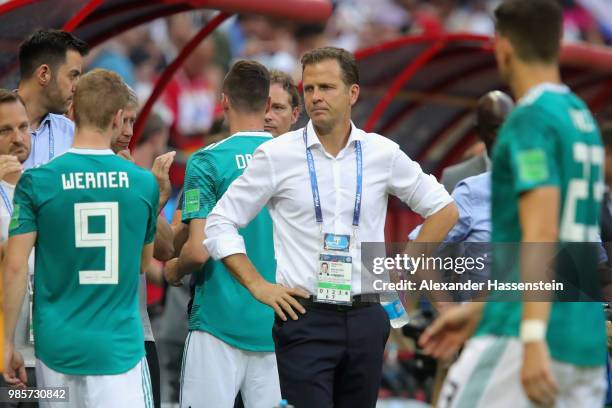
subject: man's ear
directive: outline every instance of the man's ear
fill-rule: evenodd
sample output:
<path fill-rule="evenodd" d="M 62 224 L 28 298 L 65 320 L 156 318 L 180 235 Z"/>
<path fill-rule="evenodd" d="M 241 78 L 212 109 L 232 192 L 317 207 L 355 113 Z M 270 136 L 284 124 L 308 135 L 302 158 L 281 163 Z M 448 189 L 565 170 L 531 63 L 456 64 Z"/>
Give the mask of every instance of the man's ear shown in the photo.
<path fill-rule="evenodd" d="M 36 69 L 35 74 L 36 77 L 39 84 L 39 85 L 44 86 L 48 85 L 51 82 L 52 78 L 52 74 L 50 66 L 46 64 L 42 64 Z"/>
<path fill-rule="evenodd" d="M 298 121 L 300 114 L 300 107 L 298 106 L 292 109 L 291 125 L 293 125 Z"/>
<path fill-rule="evenodd" d="M 121 129 L 123 126 L 124 111 L 125 110 L 121 109 L 116 112 L 116 113 L 113 119 L 112 126 L 113 129 Z"/>
<path fill-rule="evenodd" d="M 350 105 L 353 106 L 357 101 L 359 96 L 360 90 L 360 89 L 359 85 L 355 84 L 352 84 L 350 87 L 349 91 L 350 95 Z"/>
<path fill-rule="evenodd" d="M 265 113 L 267 114 L 270 111 L 271 107 L 271 98 L 272 97 L 268 96 L 266 103 Z"/>
<path fill-rule="evenodd" d="M 228 111 L 230 107 L 230 103 L 229 98 L 225 93 L 222 93 L 221 96 L 221 105 L 224 112 L 226 112 Z"/>

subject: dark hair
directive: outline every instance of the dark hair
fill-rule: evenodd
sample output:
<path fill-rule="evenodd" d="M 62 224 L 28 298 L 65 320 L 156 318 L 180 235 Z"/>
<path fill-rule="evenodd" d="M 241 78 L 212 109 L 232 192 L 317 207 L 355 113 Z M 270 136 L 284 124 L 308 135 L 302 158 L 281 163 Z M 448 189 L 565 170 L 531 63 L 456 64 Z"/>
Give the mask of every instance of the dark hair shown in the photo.
<path fill-rule="evenodd" d="M 332 59 L 337 61 L 339 63 L 342 73 L 344 83 L 347 85 L 359 84 L 359 74 L 356 61 L 353 55 L 345 49 L 333 47 L 322 47 L 310 51 L 304 54 L 301 60 L 302 68 L 302 73 L 307 65 L 317 64 L 323 61 Z"/>
<path fill-rule="evenodd" d="M 612 122 L 607 122 L 601 125 L 601 134 L 603 143 L 605 148 L 608 149 L 612 149 Z"/>
<path fill-rule="evenodd" d="M 562 31 L 562 10 L 558 2 L 554 0 L 506 0 L 495 10 L 496 30 L 502 35 L 508 38 L 516 51 L 519 58 L 526 62 L 534 62 L 553 63 L 557 60 L 560 50 Z"/>
<path fill-rule="evenodd" d="M 25 104 L 21 97 L 15 92 L 2 88 L 0 88 L 0 104 L 11 103 L 17 102 L 21 103 L 24 107 L 25 109 Z"/>
<path fill-rule="evenodd" d="M 87 54 L 89 50 L 87 43 L 77 38 L 69 32 L 49 29 L 50 30 L 37 30 L 21 43 L 19 51 L 20 74 L 22 79 L 29 79 L 40 65 L 47 64 L 53 69 L 64 63 L 66 58 L 66 53 L 70 50 L 76 51 L 83 56 Z"/>
<path fill-rule="evenodd" d="M 300 106 L 300 99 L 297 87 L 294 82 L 292 78 L 287 74 L 281 71 L 277 70 L 270 70 L 270 84 L 278 84 L 290 95 L 291 105 L 292 109 Z"/>
<path fill-rule="evenodd" d="M 238 111 L 250 113 L 264 111 L 269 97 L 270 77 L 268 70 L 261 64 L 255 61 L 240 60 L 234 64 L 226 76 L 223 83 L 223 91 L 228 97 L 233 108 Z"/>

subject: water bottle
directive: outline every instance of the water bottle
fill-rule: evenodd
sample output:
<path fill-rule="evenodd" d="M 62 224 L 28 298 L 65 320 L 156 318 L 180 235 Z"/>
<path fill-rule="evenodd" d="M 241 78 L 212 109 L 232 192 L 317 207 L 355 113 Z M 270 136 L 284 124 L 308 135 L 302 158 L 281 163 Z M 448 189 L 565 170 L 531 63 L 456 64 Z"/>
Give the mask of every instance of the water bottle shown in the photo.
<path fill-rule="evenodd" d="M 282 399 L 276 407 L 273 408 L 294 408 L 294 406 L 289 404 L 287 400 L 286 399 Z"/>
<path fill-rule="evenodd" d="M 404 326 L 409 323 L 410 319 L 399 298 L 396 293 L 388 302 L 381 302 L 381 304 L 385 310 L 389 317 L 391 326 L 396 329 L 400 328 Z"/>

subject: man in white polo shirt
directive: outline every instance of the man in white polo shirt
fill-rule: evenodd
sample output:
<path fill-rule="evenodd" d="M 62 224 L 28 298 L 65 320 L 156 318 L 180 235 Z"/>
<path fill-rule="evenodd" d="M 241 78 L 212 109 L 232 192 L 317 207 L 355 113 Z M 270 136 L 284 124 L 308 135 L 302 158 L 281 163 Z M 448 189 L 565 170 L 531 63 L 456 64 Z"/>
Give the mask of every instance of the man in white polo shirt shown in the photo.
<path fill-rule="evenodd" d="M 213 258 L 222 259 L 227 267 L 258 300 L 272 307 L 278 315 L 273 329 L 282 395 L 297 408 L 322 407 L 375 407 L 380 382 L 384 347 L 389 333 L 389 320 L 379 301 L 379 296 L 361 285 L 361 242 L 383 242 L 388 195 L 395 195 L 426 219 L 417 241 L 440 242 L 455 223 L 458 213 L 452 199 L 434 177 L 424 174 L 419 165 L 407 157 L 395 143 L 379 135 L 362 131 L 351 122 L 351 108 L 359 97 L 359 76 L 354 56 L 342 49 L 326 47 L 307 52 L 302 59 L 305 108 L 311 119 L 306 127 L 264 143 L 255 152 L 244 174 L 233 183 L 207 218 L 205 245 Z M 273 220 L 277 285 L 265 281 L 247 257 L 243 241 L 238 233 L 266 205 Z M 329 275 L 319 273 L 326 263 Z"/>
<path fill-rule="evenodd" d="M 24 164 L 26 169 L 40 165 L 65 152 L 71 147 L 74 136 L 74 123 L 64 115 L 70 108 L 76 84 L 82 73 L 83 58 L 88 52 L 87 44 L 70 33 L 58 30 L 38 30 L 22 43 L 19 50 L 20 79 L 17 92 L 24 102 L 29 116 L 32 133 L 32 146 L 30 155 Z"/>

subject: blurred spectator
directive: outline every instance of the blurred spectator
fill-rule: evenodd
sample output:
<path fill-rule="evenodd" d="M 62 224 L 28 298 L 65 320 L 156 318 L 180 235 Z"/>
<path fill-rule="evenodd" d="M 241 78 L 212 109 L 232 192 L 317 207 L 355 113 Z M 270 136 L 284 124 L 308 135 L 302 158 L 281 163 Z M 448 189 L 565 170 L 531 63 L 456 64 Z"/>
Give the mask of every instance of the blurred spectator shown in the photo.
<path fill-rule="evenodd" d="M 168 85 L 162 98 L 163 108 L 160 112 L 163 118 L 170 127 L 169 146 L 177 150 L 177 156 L 170 173 L 172 184 L 177 189 L 182 187 L 186 162 L 191 153 L 203 146 L 205 137 L 211 128 L 216 115 L 220 113 L 217 103 L 218 83 L 220 79 L 217 71 L 210 66 L 215 50 L 213 39 L 206 39 L 192 53 Z"/>
<path fill-rule="evenodd" d="M 286 72 L 292 72 L 297 64 L 295 56 L 295 42 L 290 24 L 283 20 L 279 20 L 259 15 L 239 15 L 233 22 L 229 29 L 230 48 L 234 59 L 243 58 L 256 60 L 270 69 L 277 69 Z"/>
<path fill-rule="evenodd" d="M 599 25 L 593 16 L 584 8 L 574 0 L 561 0 L 564 7 L 563 24 L 564 22 L 564 41 L 586 41 L 596 43 L 603 43 L 603 38 L 599 29 Z"/>
<path fill-rule="evenodd" d="M 136 164 L 144 168 L 148 169 L 152 167 L 154 159 L 160 155 L 166 152 L 168 139 L 168 129 L 159 115 L 155 113 L 151 113 L 148 117 L 141 135 L 137 140 L 132 152 L 132 156 Z"/>

